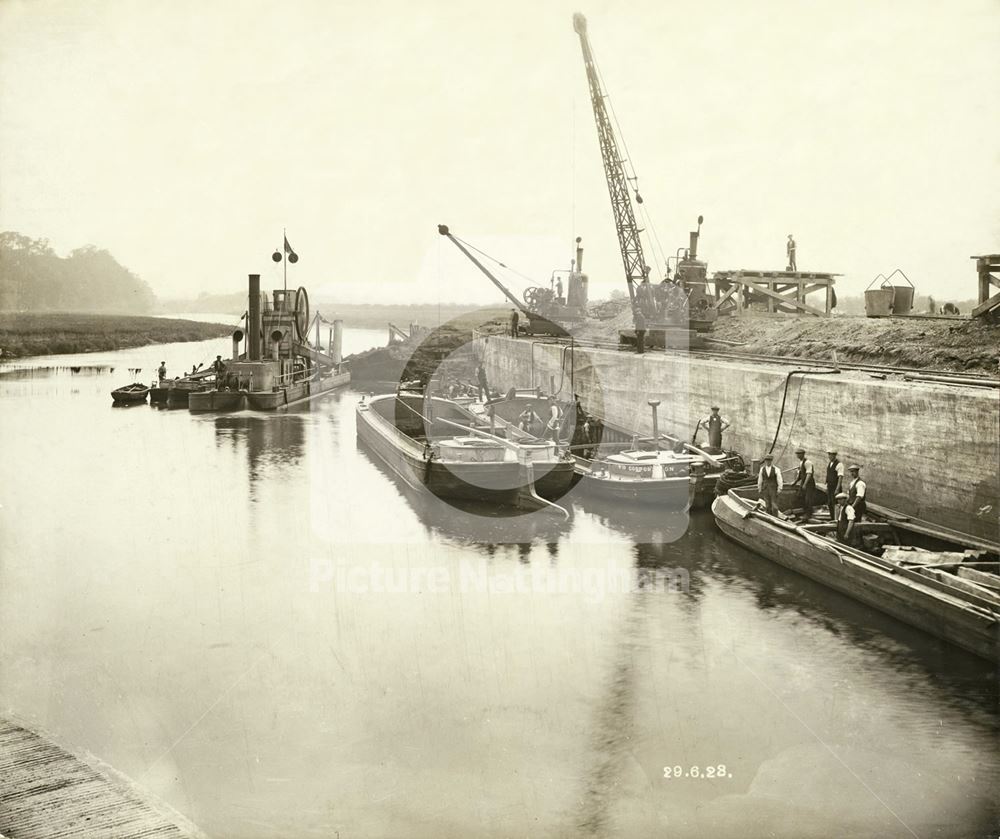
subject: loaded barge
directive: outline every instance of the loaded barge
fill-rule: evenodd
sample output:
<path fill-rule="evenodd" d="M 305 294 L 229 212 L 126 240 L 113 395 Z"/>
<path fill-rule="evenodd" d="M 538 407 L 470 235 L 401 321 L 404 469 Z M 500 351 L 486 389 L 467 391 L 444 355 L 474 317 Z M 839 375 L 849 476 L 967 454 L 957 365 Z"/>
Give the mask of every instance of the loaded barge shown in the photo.
<path fill-rule="evenodd" d="M 317 312 L 310 321 L 309 299 L 305 288 L 300 287 L 292 296 L 286 289 L 273 291 L 271 299 L 260 293 L 260 274 L 250 274 L 249 279 L 246 330 L 237 328 L 232 335 L 232 357 L 230 362 L 220 362 L 212 388 L 194 390 L 188 394 L 188 407 L 193 412 L 230 411 L 248 408 L 263 411 L 283 409 L 323 395 L 350 382 L 350 373 L 343 369 L 341 349 L 342 321 L 333 321 L 327 348 L 322 347 L 320 336 L 321 316 Z"/>
<path fill-rule="evenodd" d="M 717 498 L 711 509 L 722 532 L 748 549 L 891 616 L 992 661 L 1000 661 L 1000 544 L 936 527 L 872 504 L 868 508 L 871 517 L 857 524 L 851 544 L 846 544 L 835 523 L 799 524 L 763 511 L 758 505 L 756 487 L 733 489 Z M 784 499 L 779 498 L 779 506 L 785 507 Z"/>
<path fill-rule="evenodd" d="M 561 454 L 556 444 L 533 439 L 529 442 L 514 440 L 484 430 L 476 417 L 459 404 L 437 397 L 425 397 L 420 393 L 401 391 L 395 394 L 377 396 L 359 403 L 356 413 L 357 435 L 367 448 L 413 488 L 425 488 L 438 497 L 463 501 L 488 502 L 506 508 L 527 508 L 552 507 L 568 517 L 567 511 L 552 502 L 570 490 L 574 479 L 572 459 Z"/>

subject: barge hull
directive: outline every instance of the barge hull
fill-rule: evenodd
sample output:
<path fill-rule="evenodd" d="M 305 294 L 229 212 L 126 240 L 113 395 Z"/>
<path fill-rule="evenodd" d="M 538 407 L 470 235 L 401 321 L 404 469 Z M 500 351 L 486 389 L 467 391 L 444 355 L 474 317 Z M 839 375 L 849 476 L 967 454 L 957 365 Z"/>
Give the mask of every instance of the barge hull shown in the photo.
<path fill-rule="evenodd" d="M 770 525 L 755 515 L 744 519 L 741 508 L 729 496 L 719 496 L 711 507 L 717 524 L 724 534 L 749 550 L 846 595 L 866 605 L 963 648 L 985 659 L 996 661 L 1000 658 L 1000 623 L 957 599 L 910 582 L 900 576 L 842 553 L 838 556 L 833 551 L 814 546 L 798 535 Z"/>

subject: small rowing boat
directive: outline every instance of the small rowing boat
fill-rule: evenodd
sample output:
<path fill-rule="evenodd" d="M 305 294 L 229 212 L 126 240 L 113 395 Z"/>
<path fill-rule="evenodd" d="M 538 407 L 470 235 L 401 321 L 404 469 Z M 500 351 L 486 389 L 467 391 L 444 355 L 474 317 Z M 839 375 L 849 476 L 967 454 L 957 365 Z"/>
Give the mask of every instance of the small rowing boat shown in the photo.
<path fill-rule="evenodd" d="M 848 545 L 838 537 L 836 522 L 803 525 L 764 511 L 758 503 L 756 487 L 736 488 L 718 497 L 711 507 L 718 527 L 729 537 L 753 551 L 900 620 L 990 660 L 1000 659 L 1000 544 L 938 527 L 869 503 L 865 519 L 855 524 Z M 784 506 L 786 496 L 779 499 L 779 506 Z"/>
<path fill-rule="evenodd" d="M 111 394 L 114 405 L 129 405 L 145 403 L 150 388 L 144 384 L 138 383 L 133 383 L 113 390 Z"/>

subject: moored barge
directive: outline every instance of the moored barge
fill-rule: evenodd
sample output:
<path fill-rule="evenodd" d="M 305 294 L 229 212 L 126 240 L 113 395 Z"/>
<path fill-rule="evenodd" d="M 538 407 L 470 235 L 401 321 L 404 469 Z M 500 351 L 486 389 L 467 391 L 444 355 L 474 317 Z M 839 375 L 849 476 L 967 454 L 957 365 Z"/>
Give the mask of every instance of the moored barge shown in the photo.
<path fill-rule="evenodd" d="M 718 527 L 730 538 L 757 553 L 904 622 L 992 661 L 1000 661 L 1000 544 L 934 527 L 869 503 L 870 518 L 856 524 L 850 545 L 837 538 L 837 524 L 832 522 L 801 525 L 765 512 L 758 504 L 756 486 L 731 490 L 717 498 L 711 507 Z"/>

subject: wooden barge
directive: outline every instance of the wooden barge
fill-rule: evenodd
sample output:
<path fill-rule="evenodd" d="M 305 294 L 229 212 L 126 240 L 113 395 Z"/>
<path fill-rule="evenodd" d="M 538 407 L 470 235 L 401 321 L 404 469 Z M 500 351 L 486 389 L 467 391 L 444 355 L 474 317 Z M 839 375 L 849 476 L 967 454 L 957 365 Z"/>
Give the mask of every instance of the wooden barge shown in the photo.
<path fill-rule="evenodd" d="M 835 523 L 801 524 L 765 512 L 758 505 L 756 487 L 733 489 L 717 498 L 711 507 L 718 527 L 730 538 L 757 553 L 885 613 L 991 661 L 1000 661 L 1000 544 L 936 527 L 870 504 L 866 519 L 856 525 L 851 545 L 838 540 Z"/>
<path fill-rule="evenodd" d="M 557 498 L 569 490 L 573 479 L 572 461 L 560 455 L 555 444 L 524 445 L 489 433 L 478 426 L 473 415 L 464 408 L 445 399 L 434 397 L 425 400 L 422 394 L 402 392 L 365 399 L 356 408 L 357 435 L 370 451 L 413 488 L 425 488 L 438 497 L 467 501 L 486 502 L 500 506 L 537 508 L 551 503 L 545 498 Z"/>

